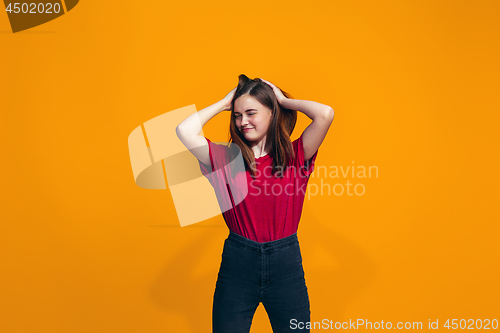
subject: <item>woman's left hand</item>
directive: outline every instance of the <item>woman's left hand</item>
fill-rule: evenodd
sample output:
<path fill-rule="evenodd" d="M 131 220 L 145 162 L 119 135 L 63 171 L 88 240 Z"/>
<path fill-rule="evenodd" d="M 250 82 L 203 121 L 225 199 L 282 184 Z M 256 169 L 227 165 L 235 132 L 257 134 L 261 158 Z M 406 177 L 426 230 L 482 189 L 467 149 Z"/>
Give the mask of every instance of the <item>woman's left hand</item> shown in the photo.
<path fill-rule="evenodd" d="M 260 79 L 269 85 L 273 90 L 276 96 L 277 100 L 279 104 L 283 104 L 283 100 L 284 102 L 287 98 L 288 97 L 284 96 L 280 89 L 270 82 L 261 78 Z"/>

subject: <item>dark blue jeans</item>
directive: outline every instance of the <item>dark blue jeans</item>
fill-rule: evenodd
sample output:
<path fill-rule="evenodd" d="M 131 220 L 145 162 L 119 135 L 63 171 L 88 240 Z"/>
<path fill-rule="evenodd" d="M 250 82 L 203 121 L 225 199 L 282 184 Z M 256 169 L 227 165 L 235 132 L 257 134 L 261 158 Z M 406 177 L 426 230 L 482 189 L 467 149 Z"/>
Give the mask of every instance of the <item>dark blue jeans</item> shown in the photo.
<path fill-rule="evenodd" d="M 222 260 L 215 288 L 212 317 L 213 333 L 249 333 L 256 307 L 262 302 L 267 313 L 274 333 L 285 332 L 309 332 L 309 329 L 298 329 L 296 323 L 301 322 L 305 323 L 310 321 L 310 304 L 305 279 L 297 233 L 287 237 L 274 241 L 259 243 L 230 231 L 229 237 L 225 240 L 222 256 Z"/>

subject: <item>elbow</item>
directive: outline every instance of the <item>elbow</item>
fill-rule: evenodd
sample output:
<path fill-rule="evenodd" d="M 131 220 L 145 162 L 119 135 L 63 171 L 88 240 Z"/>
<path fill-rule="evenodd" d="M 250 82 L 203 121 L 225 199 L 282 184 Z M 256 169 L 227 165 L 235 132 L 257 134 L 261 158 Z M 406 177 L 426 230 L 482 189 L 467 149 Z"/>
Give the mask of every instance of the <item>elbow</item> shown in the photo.
<path fill-rule="evenodd" d="M 182 133 L 183 133 L 182 127 L 179 124 L 176 128 L 176 134 L 179 139 L 181 139 L 183 135 Z"/>
<path fill-rule="evenodd" d="M 326 121 L 331 123 L 333 121 L 334 117 L 334 111 L 331 107 L 327 107 L 324 114 L 324 118 Z"/>

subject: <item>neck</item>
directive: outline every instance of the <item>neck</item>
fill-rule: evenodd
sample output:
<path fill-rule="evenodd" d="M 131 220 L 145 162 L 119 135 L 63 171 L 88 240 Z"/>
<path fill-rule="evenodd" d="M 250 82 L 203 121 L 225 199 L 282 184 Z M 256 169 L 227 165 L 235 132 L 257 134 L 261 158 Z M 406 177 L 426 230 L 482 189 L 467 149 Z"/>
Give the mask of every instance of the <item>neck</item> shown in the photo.
<path fill-rule="evenodd" d="M 254 154 L 256 158 L 267 154 L 266 150 L 265 152 L 266 137 L 264 137 L 261 141 L 257 142 L 249 142 L 249 145 Z"/>

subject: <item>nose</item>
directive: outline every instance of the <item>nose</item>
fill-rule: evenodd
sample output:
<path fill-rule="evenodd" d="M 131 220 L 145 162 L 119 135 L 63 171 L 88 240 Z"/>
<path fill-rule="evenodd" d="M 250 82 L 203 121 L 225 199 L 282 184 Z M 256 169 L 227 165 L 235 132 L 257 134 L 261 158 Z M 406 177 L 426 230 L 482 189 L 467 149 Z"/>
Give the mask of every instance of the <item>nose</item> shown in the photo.
<path fill-rule="evenodd" d="M 241 125 L 242 127 L 247 125 L 248 123 L 248 119 L 246 117 L 242 116 Z"/>

